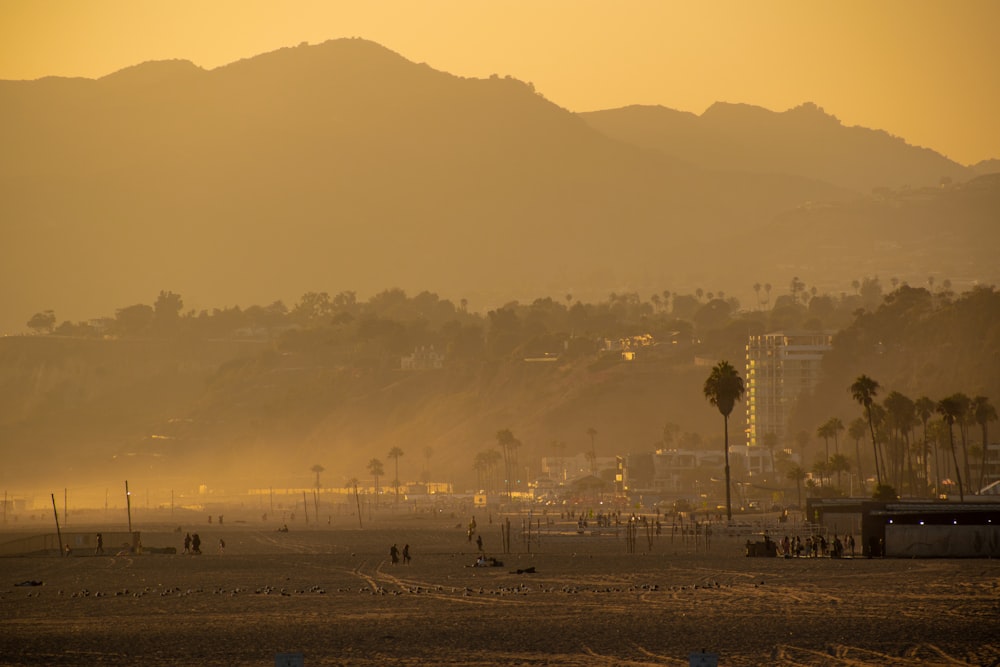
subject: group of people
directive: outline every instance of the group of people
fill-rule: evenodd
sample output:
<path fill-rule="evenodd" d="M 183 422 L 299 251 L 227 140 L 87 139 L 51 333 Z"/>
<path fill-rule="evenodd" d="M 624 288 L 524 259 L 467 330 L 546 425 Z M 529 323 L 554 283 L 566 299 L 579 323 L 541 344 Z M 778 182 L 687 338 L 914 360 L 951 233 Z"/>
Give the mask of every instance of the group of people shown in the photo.
<path fill-rule="evenodd" d="M 390 549 L 390 556 L 392 564 L 398 564 L 400 559 L 400 552 L 396 544 L 393 544 Z M 401 553 L 404 566 L 410 564 L 411 558 L 409 548 L 409 544 L 405 544 Z"/>
<path fill-rule="evenodd" d="M 807 536 L 803 541 L 799 535 L 791 539 L 786 534 L 780 543 L 779 554 L 788 557 L 824 557 L 843 558 L 848 551 L 851 557 L 855 557 L 855 540 L 852 534 L 847 534 L 842 541 L 840 536 L 834 535 L 833 540 L 828 540 L 824 535 Z"/>
<path fill-rule="evenodd" d="M 193 534 L 187 533 L 184 539 L 184 548 L 183 553 L 188 554 L 201 555 L 201 539 L 198 533 Z"/>

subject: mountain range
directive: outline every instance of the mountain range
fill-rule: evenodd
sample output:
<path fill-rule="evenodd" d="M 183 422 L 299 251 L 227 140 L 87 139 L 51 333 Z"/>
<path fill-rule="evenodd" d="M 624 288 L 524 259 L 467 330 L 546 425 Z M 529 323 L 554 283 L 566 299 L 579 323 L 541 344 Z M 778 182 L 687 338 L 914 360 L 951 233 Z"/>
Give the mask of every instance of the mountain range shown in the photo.
<path fill-rule="evenodd" d="M 966 167 L 880 131 L 847 126 L 811 103 L 780 113 L 746 105 L 716 104 L 700 116 L 656 107 L 638 107 L 579 114 L 561 108 L 524 82 L 504 77 L 465 79 L 409 61 L 372 41 L 345 39 L 278 50 L 207 71 L 185 61 L 146 62 L 96 80 L 55 78 L 0 82 L 0 226 L 5 241 L 0 248 L 0 331 L 21 331 L 33 313 L 52 308 L 60 321 L 102 316 L 170 289 L 196 307 L 292 301 L 309 290 L 375 292 L 388 287 L 433 291 L 483 310 L 517 298 L 573 292 L 586 299 L 613 291 L 710 288 L 748 292 L 754 282 L 786 283 L 793 274 L 834 290 L 868 274 L 923 280 L 932 273 L 957 283 L 996 280 L 998 271 L 981 235 L 994 235 L 1000 196 L 997 180 L 981 174 L 993 163 Z"/>

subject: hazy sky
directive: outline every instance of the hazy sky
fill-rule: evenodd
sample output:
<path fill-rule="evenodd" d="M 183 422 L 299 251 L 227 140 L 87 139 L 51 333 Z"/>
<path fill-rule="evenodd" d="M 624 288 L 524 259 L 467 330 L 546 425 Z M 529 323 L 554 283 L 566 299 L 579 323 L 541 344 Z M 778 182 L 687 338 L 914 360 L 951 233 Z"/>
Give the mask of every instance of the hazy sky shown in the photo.
<path fill-rule="evenodd" d="M 636 104 L 655 104 L 700 113 L 714 101 L 745 102 L 780 111 L 811 100 L 848 124 L 884 129 L 914 144 L 929 147 L 965 164 L 1000 156 L 1000 0 L 683 0 L 592 1 L 588 0 L 432 0 L 276 2 L 253 0 L 86 0 L 0 0 L 0 79 L 31 79 L 49 75 L 97 77 L 146 60 L 181 58 L 210 69 L 232 61 L 305 41 L 316 43 L 339 37 L 361 37 L 375 41 L 410 59 L 461 76 L 484 77 L 496 73 L 530 81 L 550 100 L 575 112 Z"/>

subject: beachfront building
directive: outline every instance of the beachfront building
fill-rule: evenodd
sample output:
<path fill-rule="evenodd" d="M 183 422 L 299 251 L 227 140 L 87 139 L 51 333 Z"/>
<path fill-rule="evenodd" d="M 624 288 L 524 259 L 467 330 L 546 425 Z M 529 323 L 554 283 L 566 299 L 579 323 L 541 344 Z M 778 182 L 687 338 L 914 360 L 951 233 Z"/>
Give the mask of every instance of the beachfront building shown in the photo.
<path fill-rule="evenodd" d="M 764 446 L 766 434 L 773 433 L 780 448 L 788 447 L 788 420 L 795 401 L 804 392 L 812 391 L 820 379 L 820 367 L 823 356 L 832 346 L 833 331 L 789 331 L 750 336 L 746 348 L 745 403 L 747 422 L 747 443 L 751 448 Z"/>

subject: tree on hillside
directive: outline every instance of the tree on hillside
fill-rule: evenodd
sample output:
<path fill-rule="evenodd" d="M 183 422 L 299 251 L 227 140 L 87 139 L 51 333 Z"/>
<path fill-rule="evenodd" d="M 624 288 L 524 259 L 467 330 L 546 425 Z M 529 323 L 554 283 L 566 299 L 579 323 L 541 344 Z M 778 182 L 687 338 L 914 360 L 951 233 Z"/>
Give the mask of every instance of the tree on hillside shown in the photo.
<path fill-rule="evenodd" d="M 954 441 L 953 432 L 953 426 L 955 422 L 961 419 L 965 411 L 965 407 L 963 403 L 956 394 L 938 401 L 937 410 L 942 416 L 948 428 L 949 445 L 952 453 L 961 501 L 964 502 L 964 492 L 961 473 Z"/>
<path fill-rule="evenodd" d="M 393 459 L 395 464 L 395 477 L 394 481 L 395 499 L 397 505 L 399 502 L 399 493 L 400 481 L 398 471 L 398 464 L 399 458 L 405 453 L 398 447 L 393 447 L 387 454 L 388 458 Z"/>
<path fill-rule="evenodd" d="M 51 333 L 56 324 L 56 317 L 53 310 L 45 310 L 34 315 L 27 321 L 27 326 L 36 333 Z"/>
<path fill-rule="evenodd" d="M 153 308 L 153 319 L 156 329 L 160 332 L 167 334 L 171 333 L 176 326 L 181 314 L 183 307 L 183 301 L 180 295 L 167 291 L 160 291 Z"/>
<path fill-rule="evenodd" d="M 154 309 L 148 305 L 142 304 L 137 304 L 117 310 L 114 327 L 118 334 L 126 337 L 139 336 L 147 334 L 154 318 Z"/>
<path fill-rule="evenodd" d="M 720 361 L 712 370 L 703 387 L 703 393 L 710 404 L 717 407 L 724 419 L 724 443 L 727 520 L 732 521 L 730 468 L 728 446 L 728 420 L 736 402 L 742 398 L 744 391 L 744 384 L 736 369 L 727 361 Z"/>
<path fill-rule="evenodd" d="M 985 475 L 987 455 L 989 441 L 988 438 L 988 423 L 998 420 L 998 416 L 996 408 L 990 403 L 988 398 L 984 396 L 976 396 L 973 400 L 972 407 L 972 411 L 975 422 L 980 425 L 982 434 L 982 445 L 980 469 L 980 477 L 978 486 L 981 490 L 985 484 Z"/>
<path fill-rule="evenodd" d="M 375 504 L 377 508 L 380 492 L 379 481 L 384 472 L 384 465 L 378 458 L 372 458 L 367 465 L 368 472 L 373 476 L 374 482 Z"/>
<path fill-rule="evenodd" d="M 875 460 L 877 486 L 882 486 L 882 477 L 879 462 L 878 449 L 872 417 L 872 405 L 880 387 L 879 383 L 866 375 L 860 375 L 850 388 L 853 398 L 864 408 L 867 419 L 872 441 Z"/>

